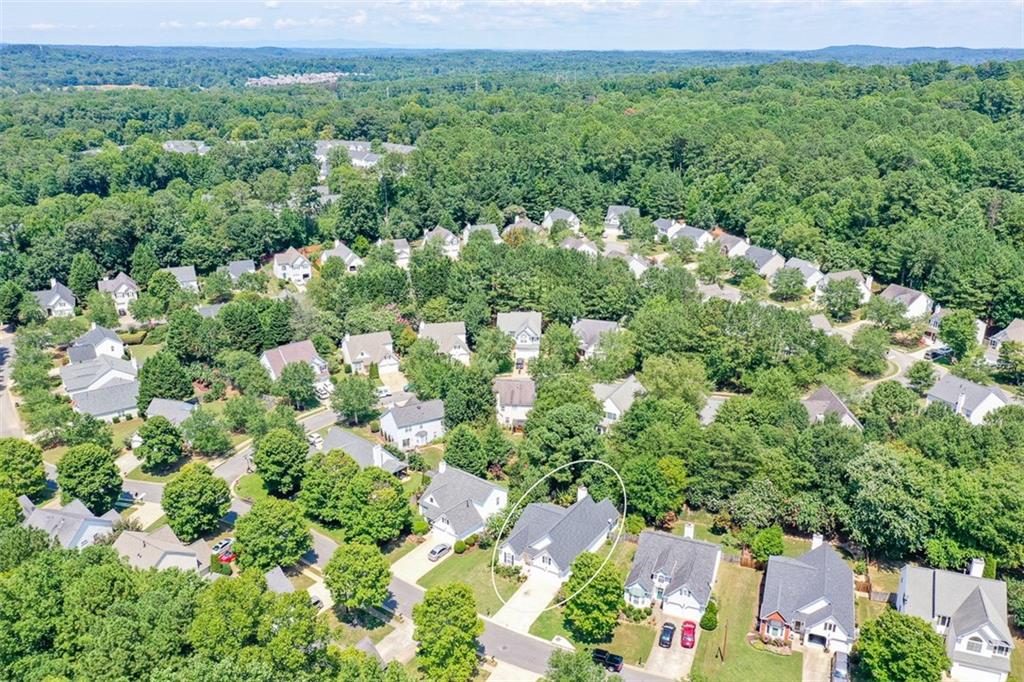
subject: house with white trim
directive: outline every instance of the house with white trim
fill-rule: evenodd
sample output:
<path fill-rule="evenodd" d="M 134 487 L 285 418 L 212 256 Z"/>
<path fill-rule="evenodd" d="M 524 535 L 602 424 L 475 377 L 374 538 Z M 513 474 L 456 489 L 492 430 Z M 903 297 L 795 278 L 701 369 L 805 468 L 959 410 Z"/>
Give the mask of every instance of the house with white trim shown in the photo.
<path fill-rule="evenodd" d="M 819 301 L 823 299 L 826 289 L 831 282 L 849 279 L 855 282 L 861 295 L 860 300 L 860 304 L 865 304 L 870 300 L 872 293 L 871 288 L 873 279 L 870 275 L 866 275 L 855 269 L 833 272 L 825 274 L 817 283 L 813 297 L 815 301 Z"/>
<path fill-rule="evenodd" d="M 50 278 L 50 288 L 31 292 L 36 301 L 47 317 L 73 317 L 75 313 L 76 297 L 70 289 L 53 278 Z"/>
<path fill-rule="evenodd" d="M 385 439 L 405 451 L 426 445 L 444 436 L 446 430 L 444 424 L 445 411 L 443 402 L 439 399 L 421 402 L 413 400 L 401 406 L 394 406 L 380 417 L 381 433 Z"/>
<path fill-rule="evenodd" d="M 94 359 L 99 356 L 104 356 L 117 359 L 122 359 L 125 352 L 125 345 L 118 335 L 111 330 L 93 323 L 90 330 L 76 338 L 67 349 L 68 357 L 71 363 L 85 362 Z"/>
<path fill-rule="evenodd" d="M 949 374 L 945 374 L 926 392 L 926 405 L 938 402 L 944 404 L 957 414 L 962 416 L 973 425 L 982 425 L 986 415 L 1011 403 L 1011 399 L 1000 387 L 983 385 Z"/>
<path fill-rule="evenodd" d="M 135 281 L 124 272 L 120 272 L 112 279 L 105 278 L 97 283 L 98 290 L 111 296 L 118 316 L 126 316 L 129 312 L 129 306 L 132 301 L 137 300 L 140 289 Z"/>
<path fill-rule="evenodd" d="M 468 346 L 465 323 L 461 321 L 433 323 L 421 322 L 418 334 L 419 337 L 433 340 L 437 345 L 437 349 L 439 353 L 450 357 L 454 360 L 466 366 L 470 364 L 471 354 Z"/>
<path fill-rule="evenodd" d="M 802 275 L 805 289 L 814 290 L 817 284 L 824 276 L 817 264 L 807 260 L 795 257 L 791 257 L 785 263 L 782 269 L 790 269 L 798 271 Z M 777 277 L 778 272 L 774 273 Z"/>
<path fill-rule="evenodd" d="M 297 285 L 303 284 L 309 280 L 312 274 L 312 265 L 308 259 L 292 246 L 284 252 L 274 254 L 272 264 L 274 276 L 278 279 L 291 282 Z"/>
<path fill-rule="evenodd" d="M 341 348 L 344 362 L 350 366 L 354 374 L 369 374 L 371 364 L 377 366 L 380 375 L 399 371 L 399 360 L 393 349 L 393 344 L 390 332 L 384 331 L 371 333 L 354 335 L 346 334 L 342 341 Z"/>
<path fill-rule="evenodd" d="M 38 507 L 25 495 L 17 497 L 23 517 L 22 526 L 42 530 L 65 549 L 81 549 L 92 545 L 113 532 L 114 524 L 120 521 L 120 516 L 116 510 L 112 509 L 99 516 L 94 515 L 80 500 L 76 499 L 64 506 L 46 507 Z"/>
<path fill-rule="evenodd" d="M 377 245 L 390 245 L 395 254 L 395 265 L 401 269 L 408 271 L 411 259 L 411 247 L 408 240 L 404 239 L 399 239 L 379 240 Z"/>
<path fill-rule="evenodd" d="M 594 357 L 603 336 L 620 331 L 620 326 L 618 322 L 592 319 L 578 319 L 573 322 L 571 330 L 579 340 L 580 351 L 583 358 L 588 359 Z"/>
<path fill-rule="evenodd" d="M 497 485 L 452 466 L 441 460 L 436 471 L 428 474 L 430 482 L 418 500 L 419 513 L 430 523 L 436 538 L 453 544 L 458 540 L 464 540 L 474 534 L 480 534 L 485 530 L 488 519 L 505 508 L 508 502 L 508 491 Z"/>
<path fill-rule="evenodd" d="M 531 360 L 539 356 L 542 330 L 542 316 L 540 312 L 532 311 L 516 311 L 504 313 L 498 313 L 496 317 L 496 325 L 499 330 L 512 337 L 514 341 L 513 355 L 516 368 L 521 370 Z"/>
<path fill-rule="evenodd" d="M 922 318 L 930 315 L 934 307 L 934 301 L 924 292 L 897 284 L 890 284 L 877 295 L 883 299 L 901 304 L 905 309 L 903 316 L 908 319 Z"/>
<path fill-rule="evenodd" d="M 631 569 L 625 581 L 624 600 L 635 608 L 659 607 L 664 615 L 684 620 L 700 621 L 711 598 L 721 558 L 721 546 L 693 539 L 694 528 L 692 523 L 687 523 L 684 537 L 656 530 L 641 532 Z"/>
<path fill-rule="evenodd" d="M 199 280 L 193 265 L 189 265 L 161 268 L 160 270 L 171 274 L 175 279 L 181 289 L 197 293 L 200 291 Z"/>
<path fill-rule="evenodd" d="M 550 231 L 555 222 L 563 219 L 568 225 L 570 230 L 574 233 L 578 234 L 581 228 L 581 222 L 578 216 L 574 212 L 559 207 L 545 213 L 541 225 L 546 230 Z"/>
<path fill-rule="evenodd" d="M 502 241 L 497 224 L 467 224 L 462 233 L 461 241 L 463 245 L 468 244 L 473 235 L 479 233 L 489 234 L 489 239 L 495 244 L 503 243 Z"/>
<path fill-rule="evenodd" d="M 644 388 L 634 374 L 614 383 L 592 383 L 592 391 L 598 402 L 602 406 L 603 416 L 599 428 L 602 432 L 607 430 L 627 412 L 635 401 L 636 397 L 644 393 Z"/>
<path fill-rule="evenodd" d="M 267 369 L 270 379 L 277 382 L 287 364 L 300 363 L 309 364 L 313 370 L 314 378 L 314 386 L 320 391 L 330 392 L 334 389 L 327 362 L 320 357 L 310 340 L 302 340 L 273 348 L 263 352 L 260 358 L 260 364 Z"/>
<path fill-rule="evenodd" d="M 457 260 L 462 246 L 461 240 L 450 231 L 439 225 L 433 229 L 425 233 L 423 240 L 423 246 L 434 243 L 438 244 L 443 255 L 453 260 Z"/>
<path fill-rule="evenodd" d="M 506 378 L 496 377 L 493 382 L 496 404 L 496 415 L 499 422 L 507 428 L 515 429 L 523 427 L 536 399 L 536 385 L 532 379 L 524 378 Z"/>
<path fill-rule="evenodd" d="M 744 237 L 737 236 L 722 232 L 717 238 L 722 254 L 730 258 L 743 256 L 750 247 L 750 241 Z"/>
<path fill-rule="evenodd" d="M 327 249 L 322 252 L 320 256 L 320 263 L 325 264 L 331 258 L 337 258 L 342 261 L 347 272 L 353 273 L 363 266 L 364 261 L 347 246 L 339 240 L 335 240 L 333 248 Z"/>
<path fill-rule="evenodd" d="M 693 251 L 698 253 L 704 251 L 704 249 L 714 241 L 713 237 L 708 231 L 695 227 L 683 223 L 682 227 L 677 231 L 672 239 L 677 239 L 684 238 L 690 240 L 693 246 Z"/>

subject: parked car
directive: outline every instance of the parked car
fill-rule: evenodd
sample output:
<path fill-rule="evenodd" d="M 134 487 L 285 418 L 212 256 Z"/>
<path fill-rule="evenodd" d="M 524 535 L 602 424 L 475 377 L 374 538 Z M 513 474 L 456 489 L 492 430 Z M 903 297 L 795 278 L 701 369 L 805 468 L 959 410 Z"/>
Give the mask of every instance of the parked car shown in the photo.
<path fill-rule="evenodd" d="M 318 610 L 323 607 L 323 602 L 319 597 L 315 596 L 311 596 L 311 599 L 310 599 L 312 606 Z"/>
<path fill-rule="evenodd" d="M 382 399 L 391 396 L 392 394 L 390 390 L 387 386 L 380 386 L 376 388 L 376 395 L 378 399 Z"/>
<path fill-rule="evenodd" d="M 321 434 L 315 432 L 307 435 L 306 439 L 309 444 L 315 447 L 323 443 L 323 438 Z"/>
<path fill-rule="evenodd" d="M 229 548 L 218 556 L 218 560 L 222 563 L 228 564 L 235 560 L 237 557 L 236 553 Z"/>
<path fill-rule="evenodd" d="M 623 665 L 623 660 L 622 656 L 609 652 L 603 649 L 593 649 L 592 658 L 594 662 L 612 672 L 621 672 Z"/>
<path fill-rule="evenodd" d="M 428 559 L 432 562 L 436 562 L 451 550 L 451 546 L 443 543 L 434 547 L 428 554 Z"/>
<path fill-rule="evenodd" d="M 218 555 L 232 546 L 234 542 L 234 537 L 229 537 L 221 540 L 216 543 L 212 548 L 212 552 Z"/>
<path fill-rule="evenodd" d="M 836 652 L 832 658 L 831 669 L 832 670 L 830 678 L 831 682 L 846 682 L 850 679 L 849 670 L 849 665 L 848 654 L 841 652 Z"/>
<path fill-rule="evenodd" d="M 659 646 L 663 648 L 670 648 L 674 639 L 676 629 L 674 623 L 666 622 L 661 627 L 659 639 Z"/>
<path fill-rule="evenodd" d="M 925 352 L 924 357 L 927 360 L 936 360 L 947 356 L 952 353 L 952 349 L 947 346 L 941 346 L 936 348 L 930 349 Z"/>
<path fill-rule="evenodd" d="M 687 621 L 682 624 L 680 639 L 680 645 L 684 648 L 693 648 L 695 645 L 697 623 L 691 621 Z"/>

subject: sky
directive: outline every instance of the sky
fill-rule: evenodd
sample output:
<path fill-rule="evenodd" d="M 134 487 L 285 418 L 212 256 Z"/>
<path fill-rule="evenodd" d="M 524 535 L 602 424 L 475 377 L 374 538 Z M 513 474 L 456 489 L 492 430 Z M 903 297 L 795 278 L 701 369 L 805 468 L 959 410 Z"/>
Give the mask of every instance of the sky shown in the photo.
<path fill-rule="evenodd" d="M 0 42 L 58 44 L 359 47 L 427 47 L 436 48 L 673 50 L 682 49 L 813 49 L 834 45 L 865 44 L 898 47 L 924 46 L 1001 47 L 1024 48 L 1024 0 L 403 0 L 367 2 L 360 0 L 178 0 L 174 2 L 0 0 Z"/>

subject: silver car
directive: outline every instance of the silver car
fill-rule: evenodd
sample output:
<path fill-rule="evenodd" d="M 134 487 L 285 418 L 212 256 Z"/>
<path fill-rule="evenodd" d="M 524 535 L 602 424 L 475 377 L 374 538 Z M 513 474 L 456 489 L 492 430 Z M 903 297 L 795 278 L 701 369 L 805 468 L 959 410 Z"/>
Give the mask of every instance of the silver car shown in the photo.
<path fill-rule="evenodd" d="M 443 543 L 434 547 L 429 553 L 428 558 L 431 562 L 436 562 L 451 550 L 451 546 Z"/>

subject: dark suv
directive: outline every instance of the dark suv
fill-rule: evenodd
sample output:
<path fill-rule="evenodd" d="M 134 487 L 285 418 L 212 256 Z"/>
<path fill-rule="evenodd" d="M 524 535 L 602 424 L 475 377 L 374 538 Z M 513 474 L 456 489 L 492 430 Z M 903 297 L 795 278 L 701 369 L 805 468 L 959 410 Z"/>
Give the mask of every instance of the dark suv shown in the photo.
<path fill-rule="evenodd" d="M 659 638 L 659 646 L 663 648 L 670 648 L 672 645 L 676 629 L 674 623 L 667 622 L 662 625 Z"/>
<path fill-rule="evenodd" d="M 594 649 L 592 656 L 593 661 L 612 672 L 621 672 L 623 665 L 623 658 L 616 654 L 611 653 L 603 649 Z"/>

